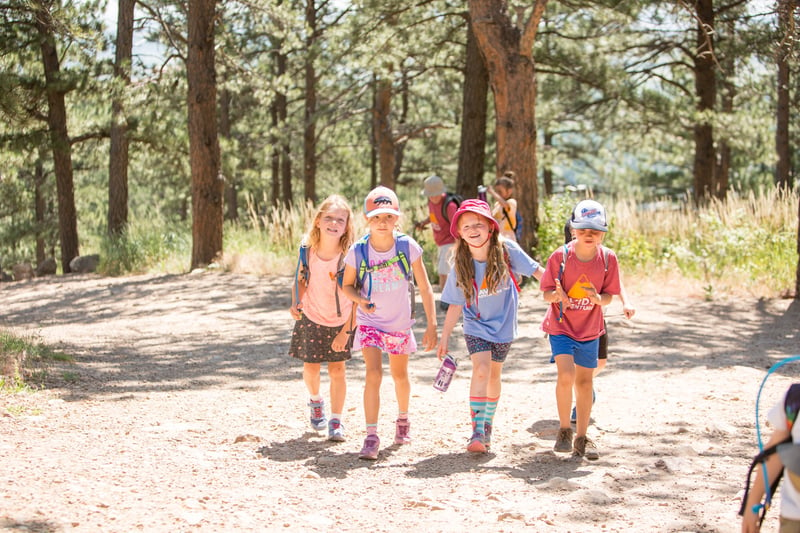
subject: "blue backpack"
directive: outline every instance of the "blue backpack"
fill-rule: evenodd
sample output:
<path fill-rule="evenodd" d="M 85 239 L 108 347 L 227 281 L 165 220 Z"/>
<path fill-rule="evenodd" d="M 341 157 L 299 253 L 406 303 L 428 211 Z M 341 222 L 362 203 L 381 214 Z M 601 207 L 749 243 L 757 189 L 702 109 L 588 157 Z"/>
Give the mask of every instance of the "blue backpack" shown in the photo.
<path fill-rule="evenodd" d="M 395 250 L 397 255 L 376 265 L 369 266 L 369 234 L 365 235 L 354 244 L 356 267 L 356 288 L 359 289 L 365 285 L 367 278 L 369 278 L 369 284 L 367 298 L 371 298 L 372 284 L 372 272 L 388 268 L 397 262 L 403 274 L 409 283 L 409 296 L 412 319 L 415 315 L 415 289 L 413 279 L 413 273 L 410 258 L 410 238 L 402 233 L 395 233 Z"/>
<path fill-rule="evenodd" d="M 522 238 L 523 224 L 523 218 L 519 211 L 519 206 L 517 206 L 517 210 L 515 212 L 515 221 L 513 224 L 510 218 L 507 211 L 503 208 L 503 214 L 512 230 L 515 234 L 517 242 L 521 243 Z"/>

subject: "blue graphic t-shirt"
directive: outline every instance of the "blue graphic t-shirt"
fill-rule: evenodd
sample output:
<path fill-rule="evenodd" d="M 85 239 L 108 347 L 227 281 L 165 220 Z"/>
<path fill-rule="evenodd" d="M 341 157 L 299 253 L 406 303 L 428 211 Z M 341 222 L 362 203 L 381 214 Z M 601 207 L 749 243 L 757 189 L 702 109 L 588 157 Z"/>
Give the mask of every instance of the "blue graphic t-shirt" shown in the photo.
<path fill-rule="evenodd" d="M 496 293 L 489 294 L 485 281 L 486 263 L 473 260 L 475 272 L 475 283 L 478 288 L 478 295 L 467 303 L 463 292 L 457 285 L 457 276 L 454 266 L 450 271 L 441 298 L 445 303 L 463 306 L 463 326 L 465 334 L 477 337 L 491 342 L 502 343 L 512 342 L 517 336 L 517 314 L 519 297 L 513 281 L 509 278 L 499 286 Z M 539 269 L 539 263 L 527 255 L 516 242 L 505 240 L 504 244 L 508 252 L 512 270 L 517 275 L 531 276 Z"/>

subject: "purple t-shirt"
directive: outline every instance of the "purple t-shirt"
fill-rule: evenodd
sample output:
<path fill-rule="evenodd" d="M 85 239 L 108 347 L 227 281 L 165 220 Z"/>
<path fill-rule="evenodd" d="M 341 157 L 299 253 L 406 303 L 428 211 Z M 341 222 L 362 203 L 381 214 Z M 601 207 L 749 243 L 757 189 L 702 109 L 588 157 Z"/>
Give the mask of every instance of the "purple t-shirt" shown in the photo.
<path fill-rule="evenodd" d="M 369 297 L 375 305 L 375 313 L 364 313 L 360 307 L 357 310 L 356 319 L 357 325 L 364 325 L 373 327 L 385 332 L 404 332 L 411 328 L 415 321 L 411 317 L 411 309 L 409 293 L 409 283 L 397 261 L 385 268 L 366 274 L 360 292 L 363 297 Z M 370 266 L 385 262 L 397 256 L 396 247 L 386 252 L 377 252 L 368 241 L 368 262 Z M 422 248 L 409 236 L 409 267 L 422 256 Z M 349 250 L 345 259 L 345 264 L 357 269 L 355 253 L 355 244 Z"/>

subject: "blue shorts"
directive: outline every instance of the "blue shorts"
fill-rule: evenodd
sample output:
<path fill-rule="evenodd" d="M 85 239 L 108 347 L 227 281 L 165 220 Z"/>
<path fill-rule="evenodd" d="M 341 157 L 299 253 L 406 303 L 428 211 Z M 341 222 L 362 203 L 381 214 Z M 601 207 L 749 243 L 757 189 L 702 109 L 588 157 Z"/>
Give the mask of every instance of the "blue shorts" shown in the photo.
<path fill-rule="evenodd" d="M 465 334 L 464 335 L 468 351 L 470 355 L 481 352 L 491 352 L 491 359 L 493 362 L 504 363 L 506 359 L 512 343 L 497 343 L 488 341 L 478 337 Z"/>
<path fill-rule="evenodd" d="M 598 360 L 599 338 L 588 341 L 577 341 L 566 335 L 549 335 L 552 354 L 550 362 L 555 363 L 555 356 L 564 354 L 573 356 L 574 362 L 576 365 L 587 368 L 597 368 L 598 364 Z"/>

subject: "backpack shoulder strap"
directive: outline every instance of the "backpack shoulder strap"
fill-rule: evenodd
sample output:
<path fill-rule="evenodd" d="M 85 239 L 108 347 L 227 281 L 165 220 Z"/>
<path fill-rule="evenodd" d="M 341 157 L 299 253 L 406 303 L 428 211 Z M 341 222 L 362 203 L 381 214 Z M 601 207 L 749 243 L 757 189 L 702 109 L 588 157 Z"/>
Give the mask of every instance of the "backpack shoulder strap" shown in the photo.
<path fill-rule="evenodd" d="M 512 231 L 516 232 L 516 223 L 512 222 L 507 210 L 504 207 L 502 210 L 504 216 L 510 227 Z"/>
<path fill-rule="evenodd" d="M 355 265 L 357 276 L 356 275 L 357 285 L 360 287 L 363 283 L 369 268 L 368 261 L 368 247 L 369 232 L 355 242 L 354 248 L 355 256 Z"/>
<path fill-rule="evenodd" d="M 395 242 L 396 252 L 399 258 L 400 267 L 405 277 L 410 280 L 412 275 L 412 270 L 410 258 L 410 241 L 408 236 L 403 233 L 397 233 L 395 236 Z"/>
<path fill-rule="evenodd" d="M 503 246 L 503 250 L 504 260 L 505 260 L 510 278 L 517 292 L 521 292 L 520 286 L 516 279 L 516 277 L 513 271 L 510 258 L 510 254 L 508 250 L 507 246 L 504 242 Z"/>

